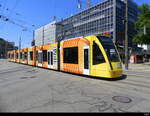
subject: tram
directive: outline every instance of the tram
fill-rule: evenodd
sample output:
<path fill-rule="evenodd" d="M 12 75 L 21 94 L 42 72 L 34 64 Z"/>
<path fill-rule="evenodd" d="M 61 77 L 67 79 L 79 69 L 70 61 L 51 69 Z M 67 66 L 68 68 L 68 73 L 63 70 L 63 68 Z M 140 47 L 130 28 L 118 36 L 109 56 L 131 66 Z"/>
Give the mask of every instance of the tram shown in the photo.
<path fill-rule="evenodd" d="M 70 40 L 64 40 L 60 42 L 48 44 L 40 46 L 36 46 L 32 48 L 27 48 L 23 50 L 23 51 L 25 62 L 24 64 L 50 69 L 77 74 L 90 76 L 92 77 L 113 78 L 117 78 L 121 77 L 123 73 L 121 61 L 120 57 L 115 45 L 110 37 L 98 35 L 93 35 L 89 36 L 83 37 L 68 39 Z M 20 57 L 15 56 L 16 62 L 18 61 Z M 16 50 L 16 53 L 20 54 L 18 53 L 22 50 Z M 10 60 L 11 58 L 9 54 L 9 56 L 9 61 L 12 61 Z M 11 52 L 9 50 L 8 54 Z"/>

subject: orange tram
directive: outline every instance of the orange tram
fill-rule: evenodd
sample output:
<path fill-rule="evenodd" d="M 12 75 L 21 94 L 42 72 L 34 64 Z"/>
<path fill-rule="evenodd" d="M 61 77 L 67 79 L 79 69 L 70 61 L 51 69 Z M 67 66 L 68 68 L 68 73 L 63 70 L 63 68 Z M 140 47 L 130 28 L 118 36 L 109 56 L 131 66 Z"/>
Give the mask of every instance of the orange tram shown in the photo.
<path fill-rule="evenodd" d="M 93 77 L 112 78 L 120 78 L 122 75 L 123 69 L 122 71 L 122 66 L 119 54 L 114 43 L 113 42 L 111 38 L 104 36 L 97 35 L 93 35 L 91 36 L 75 38 L 67 40 L 64 40 L 60 42 L 48 44 L 40 46 L 36 46 L 19 50 L 8 51 L 8 59 L 10 62 L 14 62 L 43 68 L 50 69 L 77 74 L 85 75 Z"/>

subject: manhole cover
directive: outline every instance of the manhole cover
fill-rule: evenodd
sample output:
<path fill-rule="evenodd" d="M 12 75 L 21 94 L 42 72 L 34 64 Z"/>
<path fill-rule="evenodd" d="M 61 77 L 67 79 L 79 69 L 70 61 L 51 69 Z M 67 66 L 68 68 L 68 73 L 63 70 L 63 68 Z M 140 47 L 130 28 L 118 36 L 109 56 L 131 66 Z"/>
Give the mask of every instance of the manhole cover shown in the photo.
<path fill-rule="evenodd" d="M 129 97 L 119 96 L 114 96 L 112 99 L 117 102 L 124 103 L 131 103 L 132 101 Z"/>

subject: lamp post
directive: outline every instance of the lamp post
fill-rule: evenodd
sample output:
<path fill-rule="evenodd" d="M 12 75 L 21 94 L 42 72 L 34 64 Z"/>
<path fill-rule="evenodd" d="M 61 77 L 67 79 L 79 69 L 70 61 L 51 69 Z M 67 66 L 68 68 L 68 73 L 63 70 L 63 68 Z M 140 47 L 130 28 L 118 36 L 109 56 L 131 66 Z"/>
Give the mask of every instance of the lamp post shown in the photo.
<path fill-rule="evenodd" d="M 57 29 L 57 26 L 61 26 L 61 39 L 59 39 L 57 40 L 58 44 L 58 72 L 60 69 L 60 43 L 64 38 L 63 29 L 64 25 L 60 23 L 55 23 Z M 57 33 L 57 32 L 56 31 L 56 33 Z"/>
<path fill-rule="evenodd" d="M 126 17 L 125 21 L 126 19 L 125 24 L 125 69 L 128 70 L 129 68 L 129 54 L 128 45 L 129 47 L 128 40 L 128 0 L 126 0 L 126 10 L 125 19 Z"/>

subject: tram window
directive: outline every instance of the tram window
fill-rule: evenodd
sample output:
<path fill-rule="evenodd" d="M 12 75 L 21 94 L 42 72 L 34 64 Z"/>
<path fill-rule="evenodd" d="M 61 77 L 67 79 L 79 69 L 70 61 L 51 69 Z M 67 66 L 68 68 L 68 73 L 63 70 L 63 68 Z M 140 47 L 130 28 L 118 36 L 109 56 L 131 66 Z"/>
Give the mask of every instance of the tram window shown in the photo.
<path fill-rule="evenodd" d="M 43 61 L 45 61 L 46 63 L 47 59 L 47 50 L 44 50 L 43 53 Z"/>
<path fill-rule="evenodd" d="M 14 54 L 12 54 L 12 58 L 14 59 Z"/>
<path fill-rule="evenodd" d="M 50 52 L 48 52 L 48 63 L 50 66 Z"/>
<path fill-rule="evenodd" d="M 25 60 L 27 60 L 27 52 L 25 52 L 24 55 Z"/>
<path fill-rule="evenodd" d="M 105 63 L 105 60 L 103 55 L 98 45 L 94 42 L 93 45 L 93 65 L 102 64 L 100 63 Z"/>
<path fill-rule="evenodd" d="M 30 59 L 32 62 L 33 58 L 33 52 L 31 50 L 30 55 Z"/>
<path fill-rule="evenodd" d="M 25 55 L 26 54 L 22 53 L 22 58 L 23 62 L 25 59 Z"/>
<path fill-rule="evenodd" d="M 42 52 L 40 53 L 38 53 L 38 62 L 41 63 L 42 63 L 43 59 L 43 57 Z"/>
<path fill-rule="evenodd" d="M 117 49 L 116 49 L 114 44 L 111 38 L 103 36 L 98 36 L 99 41 L 100 41 L 104 48 L 107 54 L 110 61 L 113 62 L 119 62 L 120 60 L 119 61 L 119 56 L 117 52 Z"/>
<path fill-rule="evenodd" d="M 64 63 L 77 64 L 78 64 L 78 47 L 73 47 L 71 48 L 65 48 L 64 51 Z"/>
<path fill-rule="evenodd" d="M 22 59 L 22 53 L 20 53 L 20 59 Z"/>
<path fill-rule="evenodd" d="M 16 53 L 16 59 L 18 59 L 18 53 Z"/>

